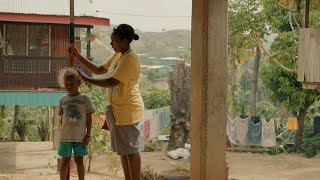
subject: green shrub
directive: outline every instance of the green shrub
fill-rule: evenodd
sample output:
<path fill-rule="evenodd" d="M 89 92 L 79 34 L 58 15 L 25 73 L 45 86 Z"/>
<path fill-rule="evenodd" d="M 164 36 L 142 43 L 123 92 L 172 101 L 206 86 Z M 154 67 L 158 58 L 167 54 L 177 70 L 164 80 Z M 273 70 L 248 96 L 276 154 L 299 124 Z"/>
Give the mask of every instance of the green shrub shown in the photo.
<path fill-rule="evenodd" d="M 166 125 L 164 129 L 161 130 L 160 135 L 169 135 L 171 131 L 171 125 L 169 124 L 167 125 Z"/>
<path fill-rule="evenodd" d="M 44 120 L 39 120 L 37 123 L 38 134 L 39 134 L 41 141 L 46 141 L 48 139 L 50 126 L 48 121 Z"/>
<path fill-rule="evenodd" d="M 154 152 L 158 150 L 158 148 L 157 143 L 151 140 L 146 140 L 145 145 L 144 152 Z"/>
<path fill-rule="evenodd" d="M 158 174 L 153 168 L 152 169 L 150 165 L 147 165 L 147 166 L 143 168 L 141 173 L 140 178 L 142 180 L 151 180 L 158 179 Z"/>
<path fill-rule="evenodd" d="M 154 87 L 152 87 L 146 91 L 142 96 L 145 106 L 146 109 L 154 109 L 169 106 L 171 101 L 170 91 L 168 90 L 164 90 L 158 89 Z"/>
<path fill-rule="evenodd" d="M 320 134 L 314 134 L 313 129 L 310 125 L 307 125 L 305 128 L 302 141 L 302 151 L 305 157 L 306 156 L 307 158 L 311 158 L 313 157 L 319 153 L 320 153 Z"/>

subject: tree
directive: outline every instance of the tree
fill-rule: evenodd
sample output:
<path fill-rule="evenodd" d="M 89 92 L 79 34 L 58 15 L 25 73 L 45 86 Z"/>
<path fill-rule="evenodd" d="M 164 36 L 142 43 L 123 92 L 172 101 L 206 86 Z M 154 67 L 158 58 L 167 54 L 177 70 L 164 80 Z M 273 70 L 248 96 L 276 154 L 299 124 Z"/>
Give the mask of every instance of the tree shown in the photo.
<path fill-rule="evenodd" d="M 45 141 L 48 140 L 49 134 L 50 125 L 49 125 L 48 121 L 44 120 L 38 119 L 37 125 L 38 133 L 40 137 L 41 141 Z"/>
<path fill-rule="evenodd" d="M 15 105 L 14 109 L 14 113 L 13 124 L 11 134 L 11 140 L 14 141 L 15 141 L 16 132 L 16 128 L 18 123 L 18 118 L 20 106 L 19 105 Z"/>
<path fill-rule="evenodd" d="M 190 93 L 191 87 L 191 67 L 185 64 L 185 62 L 178 62 L 173 72 L 171 72 L 169 79 L 169 83 L 171 95 L 171 126 L 168 146 L 168 150 L 173 150 L 179 148 L 183 148 L 185 143 L 189 140 L 190 118 L 190 101 L 191 91 Z"/>
<path fill-rule="evenodd" d="M 151 88 L 146 91 L 148 92 L 143 93 L 142 96 L 145 106 L 146 109 L 154 109 L 169 106 L 170 104 L 170 94 L 169 90 L 164 90 L 158 89 L 154 87 L 151 87 Z"/>
<path fill-rule="evenodd" d="M 306 116 L 308 109 L 314 102 L 319 100 L 320 94 L 319 92 L 315 90 L 303 89 L 301 83 L 297 81 L 297 74 L 290 72 L 285 71 L 279 67 L 270 63 L 262 69 L 262 79 L 267 88 L 271 90 L 272 94 L 271 99 L 275 101 L 283 104 L 297 117 L 298 121 L 298 129 L 295 138 L 295 152 L 300 153 L 301 151 L 302 136 L 304 127 L 305 116 Z M 295 32 L 286 32 L 278 35 L 271 47 L 271 52 L 277 52 L 276 54 L 277 59 L 281 59 L 283 64 L 287 66 L 292 68 L 296 66 L 297 60 L 297 36 Z"/>
<path fill-rule="evenodd" d="M 299 0 L 293 1 L 275 1 L 274 4 L 267 0 L 262 0 L 264 7 L 263 12 L 268 16 L 268 23 L 272 31 L 278 35 L 271 47 L 271 54 L 265 51 L 269 58 L 273 63 L 269 65 L 269 69 L 265 68 L 263 77 L 265 84 L 272 92 L 272 98 L 276 101 L 284 104 L 298 119 L 298 130 L 295 137 L 295 145 L 294 149 L 297 153 L 301 152 L 302 135 L 303 133 L 305 117 L 308 109 L 314 102 L 319 100 L 319 92 L 315 90 L 310 90 L 302 89 L 302 85 L 296 81 L 298 48 L 298 36 L 300 28 L 305 27 L 315 27 L 320 25 L 320 15 L 316 1 L 311 1 L 310 10 L 310 21 L 302 18 L 306 14 L 301 14 L 306 10 L 301 8 L 303 1 Z"/>
<path fill-rule="evenodd" d="M 6 109 L 5 105 L 1 105 L 0 108 L 0 136 L 1 136 L 5 133 L 6 123 Z"/>
<path fill-rule="evenodd" d="M 253 70 L 252 79 L 250 110 L 250 115 L 255 117 L 256 113 L 256 98 L 257 94 L 258 74 L 259 67 L 261 55 L 261 50 L 258 43 L 254 39 L 253 35 L 258 36 L 260 41 L 262 42 L 264 41 L 264 37 L 267 33 L 266 24 L 266 19 L 264 15 L 259 8 L 261 8 L 261 4 L 260 1 L 254 0 L 234 0 L 229 2 L 229 13 L 228 11 L 229 19 L 229 41 L 228 45 L 229 53 L 229 61 L 231 65 L 231 73 L 230 77 L 231 85 L 231 98 L 230 102 L 231 106 L 230 115 L 232 118 L 234 115 L 234 94 L 236 86 L 235 78 L 236 62 L 242 63 L 244 61 L 245 57 L 251 54 L 255 54 Z"/>
<path fill-rule="evenodd" d="M 20 138 L 21 143 L 26 141 L 26 138 L 30 131 L 31 126 L 35 124 L 35 122 L 32 118 L 32 116 L 30 112 L 25 110 L 21 112 L 17 118 L 16 131 Z"/>
<path fill-rule="evenodd" d="M 35 107 L 31 109 L 30 109 L 29 113 L 32 113 L 36 120 L 37 132 L 39 136 L 41 141 L 45 141 L 49 140 L 50 136 L 50 128 L 51 120 L 50 107 L 42 106 L 38 107 Z"/>

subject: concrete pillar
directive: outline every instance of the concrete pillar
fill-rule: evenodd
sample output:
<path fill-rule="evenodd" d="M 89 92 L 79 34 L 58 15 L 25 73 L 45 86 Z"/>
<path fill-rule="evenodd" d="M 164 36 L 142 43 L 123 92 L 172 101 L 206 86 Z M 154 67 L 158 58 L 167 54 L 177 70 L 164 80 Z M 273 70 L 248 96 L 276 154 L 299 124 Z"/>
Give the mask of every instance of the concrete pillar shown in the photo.
<path fill-rule="evenodd" d="M 225 128 L 227 117 L 227 106 L 226 102 L 227 86 L 227 31 L 227 0 L 193 0 L 192 17 L 192 79 L 191 130 L 191 179 L 196 180 L 225 180 L 226 155 L 225 153 L 226 135 Z"/>
<path fill-rule="evenodd" d="M 53 130 L 52 135 L 53 133 L 52 137 L 53 141 L 53 150 L 57 150 L 58 148 L 59 139 L 60 133 L 60 116 L 58 114 L 59 110 L 59 106 L 54 106 L 53 109 Z"/>

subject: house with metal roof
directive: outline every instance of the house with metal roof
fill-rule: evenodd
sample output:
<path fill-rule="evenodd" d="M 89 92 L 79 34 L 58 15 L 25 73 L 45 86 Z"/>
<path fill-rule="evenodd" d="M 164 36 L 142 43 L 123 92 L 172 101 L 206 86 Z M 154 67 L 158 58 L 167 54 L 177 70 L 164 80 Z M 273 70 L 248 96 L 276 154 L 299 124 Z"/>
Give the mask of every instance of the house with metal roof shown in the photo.
<path fill-rule="evenodd" d="M 1 0 L 0 11 L 0 105 L 37 105 L 54 106 L 58 105 L 60 96 L 64 93 L 57 83 L 57 77 L 60 69 L 67 65 L 69 60 L 67 50 L 67 45 L 69 41 L 69 15 L 70 9 L 69 4 L 69 0 Z M 95 26 L 109 26 L 109 19 L 98 15 L 96 11 L 88 0 L 77 0 L 75 3 L 75 42 L 79 50 L 82 50 L 86 57 L 90 59 L 90 41 L 81 41 L 79 38 L 91 34 L 91 29 Z M 80 64 L 75 65 L 81 68 Z"/>
<path fill-rule="evenodd" d="M 140 67 L 142 75 L 146 76 L 147 77 L 151 80 L 155 80 L 164 78 L 168 78 L 171 71 L 172 73 L 173 69 L 172 68 L 168 66 L 158 65 L 146 66 L 148 65 L 141 65 Z"/>
<path fill-rule="evenodd" d="M 184 59 L 176 57 L 163 57 L 165 58 L 161 58 L 161 65 L 173 67 L 175 66 L 177 62 L 184 61 Z"/>

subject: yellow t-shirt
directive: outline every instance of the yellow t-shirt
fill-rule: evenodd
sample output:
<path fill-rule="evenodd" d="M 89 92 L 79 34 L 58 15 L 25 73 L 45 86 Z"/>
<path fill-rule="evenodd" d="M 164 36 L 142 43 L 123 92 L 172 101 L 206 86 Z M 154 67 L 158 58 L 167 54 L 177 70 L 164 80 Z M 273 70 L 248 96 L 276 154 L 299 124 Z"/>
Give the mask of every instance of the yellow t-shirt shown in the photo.
<path fill-rule="evenodd" d="M 144 112 L 144 105 L 139 88 L 140 76 L 140 63 L 137 54 L 130 49 L 125 54 L 116 53 L 104 64 L 104 68 L 108 70 L 108 75 L 120 81 L 120 82 L 117 86 L 107 89 L 107 101 L 112 105 L 115 118 L 115 125 L 131 125 L 143 120 Z"/>

